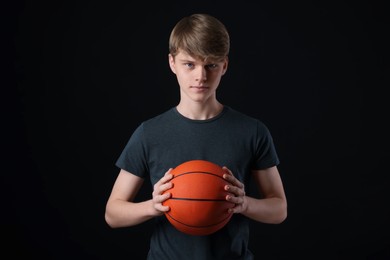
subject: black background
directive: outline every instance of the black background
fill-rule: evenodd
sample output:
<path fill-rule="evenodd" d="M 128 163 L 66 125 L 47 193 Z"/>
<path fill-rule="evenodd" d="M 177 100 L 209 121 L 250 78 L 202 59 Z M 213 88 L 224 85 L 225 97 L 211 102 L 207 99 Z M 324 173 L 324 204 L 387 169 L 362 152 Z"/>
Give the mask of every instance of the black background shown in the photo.
<path fill-rule="evenodd" d="M 222 80 L 217 96 L 223 103 L 262 120 L 270 128 L 281 160 L 280 171 L 284 182 L 289 205 L 289 218 L 279 226 L 252 222 L 250 246 L 257 259 L 390 259 L 388 164 L 389 160 L 387 90 L 390 82 L 388 9 L 374 2 L 318 1 L 260 1 L 256 4 L 243 1 L 163 1 L 157 2 L 73 1 L 14 1 L 1 7 L 2 26 L 1 129 L 1 194 L 3 202 L 1 208 L 1 254 L 9 254 L 15 258 L 47 257 L 51 259 L 145 259 L 153 222 L 147 222 L 135 227 L 116 229 L 109 228 L 104 220 L 105 205 L 118 171 L 114 164 L 132 132 L 141 121 L 158 114 L 177 104 L 179 96 L 175 77 L 169 70 L 167 58 L 169 33 L 176 22 L 184 16 L 198 12 L 216 15 L 227 27 L 232 38 L 229 70 Z M 152 190 L 145 186 L 138 199 L 147 198 Z"/>

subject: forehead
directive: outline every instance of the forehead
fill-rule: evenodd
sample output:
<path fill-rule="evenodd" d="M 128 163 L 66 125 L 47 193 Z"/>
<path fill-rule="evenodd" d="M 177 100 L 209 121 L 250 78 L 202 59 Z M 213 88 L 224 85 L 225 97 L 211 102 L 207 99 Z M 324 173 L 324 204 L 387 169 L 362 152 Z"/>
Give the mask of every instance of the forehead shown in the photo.
<path fill-rule="evenodd" d="M 224 62 L 224 59 L 220 60 L 213 59 L 209 58 L 208 60 L 206 57 L 206 59 L 196 56 L 190 54 L 182 50 L 179 50 L 176 56 L 174 57 L 178 60 L 195 62 L 202 63 L 220 63 Z"/>
<path fill-rule="evenodd" d="M 195 61 L 197 61 L 202 62 L 203 60 L 198 57 L 191 55 L 184 51 L 180 50 L 176 55 L 176 58 L 180 60 Z"/>

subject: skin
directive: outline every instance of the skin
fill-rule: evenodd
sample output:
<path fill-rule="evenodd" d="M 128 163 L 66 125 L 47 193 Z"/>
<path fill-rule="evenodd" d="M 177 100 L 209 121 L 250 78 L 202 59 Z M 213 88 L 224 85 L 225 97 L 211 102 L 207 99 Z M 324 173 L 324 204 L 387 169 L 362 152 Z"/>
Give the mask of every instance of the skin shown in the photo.
<path fill-rule="evenodd" d="M 203 61 L 181 51 L 175 56 L 169 55 L 168 59 L 171 70 L 176 75 L 180 88 L 180 99 L 177 109 L 183 116 L 196 120 L 203 120 L 211 118 L 219 114 L 224 106 L 217 100 L 216 93 L 221 79 L 228 67 L 228 58 L 218 61 Z M 134 202 L 134 198 L 143 184 L 143 179 L 122 169 L 118 175 L 106 205 L 105 220 L 111 228 L 134 226 L 169 211 L 169 207 L 161 204 L 171 196 L 169 192 L 161 194 L 172 187 L 171 179 L 172 179 L 171 169 L 153 186 L 152 199 L 140 202 Z M 287 216 L 287 202 L 278 168 L 275 166 L 267 169 L 253 171 L 252 176 L 262 194 L 262 198 L 255 198 L 246 196 L 244 184 L 239 181 L 227 167 L 223 167 L 225 172 L 224 177 L 231 185 L 226 185 L 224 189 L 230 193 L 225 198 L 236 205 L 230 211 L 235 214 L 242 214 L 254 220 L 265 223 L 275 224 L 283 222 Z"/>

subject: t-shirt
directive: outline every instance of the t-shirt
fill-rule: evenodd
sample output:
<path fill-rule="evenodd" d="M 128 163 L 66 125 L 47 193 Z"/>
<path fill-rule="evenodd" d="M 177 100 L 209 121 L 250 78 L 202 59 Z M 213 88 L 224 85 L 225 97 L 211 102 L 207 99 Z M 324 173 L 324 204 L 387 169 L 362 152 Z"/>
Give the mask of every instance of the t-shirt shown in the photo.
<path fill-rule="evenodd" d="M 280 164 L 271 135 L 267 127 L 259 120 L 246 115 L 225 105 L 223 111 L 215 117 L 205 120 L 194 120 L 184 117 L 174 107 L 159 115 L 141 123 L 132 135 L 116 163 L 118 167 L 142 178 L 149 178 L 153 186 L 169 169 L 189 160 L 207 160 L 222 166 L 227 166 L 240 181 L 248 188 L 251 184 L 251 170 L 265 169 Z M 229 222 L 221 229 L 211 235 L 201 236 L 188 235 L 176 230 L 164 216 L 154 218 L 155 222 L 155 228 L 152 234 L 148 256 L 149 260 L 177 260 L 240 259 L 253 259 L 253 255 L 248 248 L 249 236 L 249 219 L 240 214 L 234 214 Z"/>

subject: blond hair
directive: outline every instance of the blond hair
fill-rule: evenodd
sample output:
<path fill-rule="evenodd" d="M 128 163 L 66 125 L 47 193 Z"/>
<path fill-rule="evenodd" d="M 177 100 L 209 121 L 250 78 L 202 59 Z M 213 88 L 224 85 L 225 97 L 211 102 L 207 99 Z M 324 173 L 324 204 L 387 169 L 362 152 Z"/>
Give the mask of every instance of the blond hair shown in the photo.
<path fill-rule="evenodd" d="M 222 60 L 228 56 L 230 47 L 230 38 L 227 30 L 224 24 L 214 17 L 207 14 L 194 14 L 183 18 L 177 23 L 170 34 L 169 43 L 169 52 L 172 56 L 176 56 L 179 51 L 183 51 L 192 56 L 205 60 Z"/>

